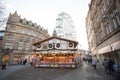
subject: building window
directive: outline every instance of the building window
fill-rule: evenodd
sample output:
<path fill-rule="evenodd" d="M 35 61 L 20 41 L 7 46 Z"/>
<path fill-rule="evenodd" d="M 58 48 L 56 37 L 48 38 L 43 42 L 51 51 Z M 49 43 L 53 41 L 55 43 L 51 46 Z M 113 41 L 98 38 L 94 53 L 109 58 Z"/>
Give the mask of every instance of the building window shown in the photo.
<path fill-rule="evenodd" d="M 23 42 L 19 42 L 18 45 L 18 50 L 22 50 L 23 48 Z"/>
<path fill-rule="evenodd" d="M 0 36 L 4 36 L 4 32 L 0 32 Z"/>
<path fill-rule="evenodd" d="M 107 5 L 109 5 L 110 4 L 110 0 L 106 0 Z"/>
<path fill-rule="evenodd" d="M 26 43 L 25 48 L 25 50 L 29 50 L 30 46 L 30 44 L 28 43 Z"/>
<path fill-rule="evenodd" d="M 116 14 L 116 19 L 119 26 L 120 26 L 120 19 Z"/>
<path fill-rule="evenodd" d="M 6 40 L 14 40 L 14 36 L 12 35 L 7 35 Z"/>
<path fill-rule="evenodd" d="M 26 41 L 29 42 L 31 41 L 30 37 L 26 37 Z"/>
<path fill-rule="evenodd" d="M 103 5 L 102 3 L 100 8 L 102 15 L 105 11 L 105 9 L 104 4 Z"/>
<path fill-rule="evenodd" d="M 99 32 L 100 40 L 104 39 L 103 38 L 102 30 L 100 28 Z"/>
<path fill-rule="evenodd" d="M 31 30 L 28 30 L 27 33 L 29 35 L 33 34 Z"/>
<path fill-rule="evenodd" d="M 31 31 L 33 32 L 33 36 L 36 36 L 36 32 L 35 31 Z"/>
<path fill-rule="evenodd" d="M 8 30 L 12 32 L 15 32 L 16 31 L 16 27 L 14 25 L 10 25 L 12 26 L 9 26 Z"/>
<path fill-rule="evenodd" d="M 114 9 L 112 12 L 111 16 L 112 14 L 111 19 L 112 17 L 112 25 L 115 30 L 119 25 L 120 27 L 120 17 L 117 9 Z"/>
<path fill-rule="evenodd" d="M 111 25 L 109 19 L 107 19 L 104 24 L 105 24 L 105 29 L 107 34 L 110 34 L 113 30 Z"/>
<path fill-rule="evenodd" d="M 20 33 L 21 33 L 25 34 L 26 32 L 26 28 L 21 27 L 21 29 Z"/>
<path fill-rule="evenodd" d="M 19 36 L 19 42 L 23 42 L 25 38 L 23 37 L 25 36 Z"/>
<path fill-rule="evenodd" d="M 27 22 L 25 18 L 22 20 L 21 19 L 21 23 L 25 25 L 26 25 Z"/>
<path fill-rule="evenodd" d="M 111 33 L 109 31 L 109 30 L 108 26 L 105 26 L 107 34 Z"/>
<path fill-rule="evenodd" d="M 5 43 L 5 49 L 10 48 L 8 49 L 12 49 L 13 48 L 13 44 L 11 43 Z"/>
<path fill-rule="evenodd" d="M 96 39 L 97 44 L 101 43 L 100 42 L 100 35 L 99 37 L 97 32 Z"/>
<path fill-rule="evenodd" d="M 110 24 L 108 24 L 109 32 L 112 32 L 112 29 Z"/>
<path fill-rule="evenodd" d="M 117 28 L 117 23 L 115 19 L 111 20 L 113 21 L 114 27 L 115 28 Z"/>

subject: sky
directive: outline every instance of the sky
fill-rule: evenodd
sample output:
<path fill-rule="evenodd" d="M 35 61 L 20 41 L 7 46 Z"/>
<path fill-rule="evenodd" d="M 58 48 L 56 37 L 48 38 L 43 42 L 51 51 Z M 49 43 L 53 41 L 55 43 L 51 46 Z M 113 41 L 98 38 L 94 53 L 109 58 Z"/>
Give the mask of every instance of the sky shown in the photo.
<path fill-rule="evenodd" d="M 7 1 L 8 11 L 8 12 L 15 13 L 13 12 L 17 11 L 18 15 L 21 15 L 21 18 L 26 18 L 29 22 L 30 20 L 34 23 L 37 23 L 37 25 L 41 25 L 44 29 L 47 29 L 49 34 L 52 35 L 54 28 L 55 28 L 57 15 L 62 12 L 64 12 L 70 15 L 73 20 L 76 30 L 77 38 L 78 43 L 79 41 L 79 45 L 78 45 L 80 49 L 88 49 L 88 45 L 86 31 L 86 24 L 85 19 L 87 15 L 88 9 L 89 8 L 88 5 L 90 2 L 90 0 L 5 0 Z"/>

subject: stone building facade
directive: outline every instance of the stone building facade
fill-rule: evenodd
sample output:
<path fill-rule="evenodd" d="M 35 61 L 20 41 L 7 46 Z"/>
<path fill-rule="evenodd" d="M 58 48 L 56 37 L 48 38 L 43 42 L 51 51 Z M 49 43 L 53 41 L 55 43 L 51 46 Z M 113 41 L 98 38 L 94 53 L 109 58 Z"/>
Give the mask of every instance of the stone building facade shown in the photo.
<path fill-rule="evenodd" d="M 36 24 L 37 23 L 34 23 L 31 21 L 26 20 L 25 18 L 23 19 L 22 20 L 18 14 L 17 15 L 17 10 L 15 13 L 9 15 L 9 19 L 8 19 L 6 27 L 3 38 L 2 42 L 1 46 L 2 44 L 2 52 L 0 54 L 1 54 L 1 58 L 2 60 L 0 61 L 5 61 L 5 60 L 11 63 L 15 63 L 13 64 L 20 62 L 18 61 L 22 60 L 26 58 L 29 59 L 29 56 L 34 52 L 32 51 L 36 48 L 31 44 L 33 43 L 39 40 L 40 40 L 50 37 L 50 35 L 49 35 L 47 30 L 42 28 L 41 26 Z"/>
<path fill-rule="evenodd" d="M 91 3 L 89 5 L 89 9 L 86 19 L 86 25 L 88 41 L 90 50 L 92 51 L 93 55 L 96 55 L 99 60 L 100 58 L 100 61 L 103 61 L 104 58 L 112 58 L 116 63 L 120 65 L 120 0 L 91 0 Z"/>

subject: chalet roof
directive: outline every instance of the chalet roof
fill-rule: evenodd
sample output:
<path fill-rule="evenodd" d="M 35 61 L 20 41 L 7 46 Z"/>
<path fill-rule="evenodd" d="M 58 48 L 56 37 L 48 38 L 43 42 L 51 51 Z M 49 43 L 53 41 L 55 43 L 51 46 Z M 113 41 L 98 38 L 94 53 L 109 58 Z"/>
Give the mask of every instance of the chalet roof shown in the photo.
<path fill-rule="evenodd" d="M 75 44 L 75 48 L 77 46 L 78 42 L 76 41 L 71 40 L 63 38 L 57 37 L 53 37 L 55 36 L 51 37 L 50 37 L 43 40 L 38 41 L 32 44 L 33 45 L 35 46 L 36 45 L 49 40 L 54 38 L 57 39 L 69 42 L 71 42 Z"/>

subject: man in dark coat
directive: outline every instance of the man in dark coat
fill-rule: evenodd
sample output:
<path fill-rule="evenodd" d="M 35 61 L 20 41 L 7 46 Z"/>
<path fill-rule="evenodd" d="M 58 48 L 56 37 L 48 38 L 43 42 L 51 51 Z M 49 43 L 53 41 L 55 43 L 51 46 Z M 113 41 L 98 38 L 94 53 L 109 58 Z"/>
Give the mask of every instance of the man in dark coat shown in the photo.
<path fill-rule="evenodd" d="M 103 64 L 103 65 L 105 69 L 106 74 L 109 74 L 108 63 L 108 59 L 104 59 Z"/>
<path fill-rule="evenodd" d="M 112 59 L 108 59 L 108 64 L 109 74 L 110 74 L 114 71 L 113 68 L 114 63 Z"/>

